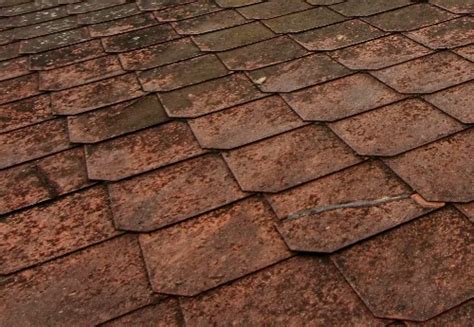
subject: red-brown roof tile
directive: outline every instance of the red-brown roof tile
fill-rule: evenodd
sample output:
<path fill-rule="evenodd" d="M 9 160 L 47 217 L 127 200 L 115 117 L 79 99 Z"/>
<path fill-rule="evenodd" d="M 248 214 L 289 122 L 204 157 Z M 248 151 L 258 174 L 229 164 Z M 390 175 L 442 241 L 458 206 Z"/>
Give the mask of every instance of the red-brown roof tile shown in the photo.
<path fill-rule="evenodd" d="M 12 59 L 11 60 L 5 61 L 0 62 L 0 81 L 1 81 L 29 74 L 28 63 L 27 58 L 23 57 Z"/>
<path fill-rule="evenodd" d="M 136 15 L 115 20 L 92 25 L 88 26 L 89 33 L 93 37 L 100 37 L 109 36 L 141 29 L 155 25 L 156 21 L 151 13 Z"/>
<path fill-rule="evenodd" d="M 456 52 L 458 54 L 471 61 L 474 61 L 474 44 L 471 45 L 459 48 L 453 51 Z"/>
<path fill-rule="evenodd" d="M 474 201 L 472 202 L 461 204 L 456 204 L 456 207 L 464 214 L 473 222 L 474 222 Z"/>
<path fill-rule="evenodd" d="M 432 327 L 452 325 L 455 326 L 468 326 L 472 322 L 474 313 L 474 299 L 467 302 L 447 311 L 446 312 L 427 321 L 423 322 L 419 322 L 407 321 L 407 326 L 417 326 Z"/>
<path fill-rule="evenodd" d="M 26 40 L 21 41 L 20 46 L 20 53 L 25 54 L 34 54 L 53 49 L 64 47 L 78 43 L 84 42 L 90 39 L 90 37 L 87 28 L 79 28 L 57 33 Z"/>
<path fill-rule="evenodd" d="M 15 42 L 17 43 L 12 43 L 0 46 L 0 60 L 6 60 L 14 58 L 18 56 L 19 56 L 19 46 L 20 46 L 19 42 Z"/>
<path fill-rule="evenodd" d="M 78 23 L 84 25 L 101 23 L 138 14 L 142 13 L 134 3 L 124 3 L 126 4 L 106 8 L 101 10 L 93 11 L 77 15 L 77 19 Z"/>
<path fill-rule="evenodd" d="M 78 3 L 74 3 L 67 6 L 67 9 L 70 14 L 80 14 L 98 10 L 105 8 L 119 5 L 124 4 L 127 0 L 85 0 Z"/>
<path fill-rule="evenodd" d="M 473 13 L 474 11 L 474 4 L 469 1 L 461 0 L 431 0 L 432 3 L 442 8 L 446 9 L 455 13 Z"/>
<path fill-rule="evenodd" d="M 10 102 L 37 95 L 40 93 L 38 85 L 38 74 L 30 74 L 24 76 L 13 79 L 2 81 L 0 83 L 0 89 L 3 91 L 0 94 L 0 104 L 4 104 Z"/>
<path fill-rule="evenodd" d="M 185 5 L 181 5 L 164 9 L 154 12 L 155 17 L 160 21 L 164 22 L 181 20 L 207 14 L 218 11 L 222 9 L 211 0 L 197 0 Z"/>
<path fill-rule="evenodd" d="M 50 99 L 49 95 L 39 95 L 39 96 L 28 98 L 15 102 L 13 102 L 0 106 L 0 133 L 1 133 L 28 126 L 53 118 L 50 107 Z"/>
<path fill-rule="evenodd" d="M 194 2 L 196 0 L 137 0 L 137 3 L 140 9 L 145 10 L 151 11 L 152 10 L 157 10 L 164 9 L 169 7 L 173 7 L 179 5 L 190 3 Z"/>
<path fill-rule="evenodd" d="M 252 5 L 245 7 L 237 9 L 242 15 L 249 19 L 267 19 L 275 17 L 280 16 L 294 12 L 303 10 L 311 8 L 311 6 L 302 0 L 295 0 L 291 1 L 281 0 L 273 0 Z"/>
<path fill-rule="evenodd" d="M 190 35 L 200 34 L 214 31 L 219 30 L 238 25 L 244 24 L 247 20 L 241 15 L 237 12 L 233 10 L 223 10 L 208 14 L 191 18 L 172 23 L 172 25 L 179 34 Z"/>

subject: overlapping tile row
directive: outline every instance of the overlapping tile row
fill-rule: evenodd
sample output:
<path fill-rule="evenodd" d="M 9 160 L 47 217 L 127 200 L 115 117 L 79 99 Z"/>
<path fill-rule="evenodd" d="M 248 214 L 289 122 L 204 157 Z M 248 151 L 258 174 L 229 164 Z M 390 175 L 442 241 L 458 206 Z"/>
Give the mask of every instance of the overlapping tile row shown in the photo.
<path fill-rule="evenodd" d="M 67 324 L 141 325 L 152 322 L 165 325 L 329 325 L 382 326 L 395 319 L 410 325 L 467 324 L 472 313 L 472 231 L 474 194 L 473 79 L 473 5 L 464 0 L 293 0 L 0 0 L 0 233 L 1 237 L 0 326 Z"/>

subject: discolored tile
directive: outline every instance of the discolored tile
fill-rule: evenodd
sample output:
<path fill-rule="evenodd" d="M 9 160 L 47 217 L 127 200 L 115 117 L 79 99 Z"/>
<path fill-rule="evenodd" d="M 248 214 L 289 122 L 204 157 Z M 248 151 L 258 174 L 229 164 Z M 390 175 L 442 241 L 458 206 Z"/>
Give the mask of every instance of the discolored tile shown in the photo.
<path fill-rule="evenodd" d="M 198 144 L 186 123 L 182 122 L 172 122 L 170 123 L 151 128 L 111 140 L 96 144 L 86 146 L 86 156 L 88 175 L 90 179 L 99 180 L 110 180 L 114 181 L 138 174 L 202 154 L 204 152 Z"/>
<path fill-rule="evenodd" d="M 138 78 L 142 85 L 145 91 L 169 91 L 227 75 L 228 71 L 215 55 L 209 54 L 184 61 L 156 68 L 139 73 Z"/>
<path fill-rule="evenodd" d="M 110 7 L 103 9 L 80 14 L 76 16 L 78 23 L 84 25 L 95 24 L 118 19 L 134 15 L 140 14 L 141 12 L 138 8 L 135 3 L 124 3 L 126 4 Z"/>
<path fill-rule="evenodd" d="M 302 0 L 295 0 L 291 1 L 281 0 L 273 0 L 260 3 L 237 9 L 245 17 L 249 19 L 267 19 L 288 14 L 291 13 L 304 10 L 312 8 L 311 6 Z"/>
<path fill-rule="evenodd" d="M 39 37 L 27 40 L 20 41 L 20 53 L 25 54 L 35 54 L 46 51 L 50 50 L 64 47 L 83 42 L 88 41 L 90 38 L 87 28 L 79 28 Z"/>
<path fill-rule="evenodd" d="M 116 226 L 121 229 L 137 231 L 151 231 L 186 219 L 235 201 L 246 196 L 240 189 L 230 173 L 224 162 L 218 155 L 206 155 L 161 169 L 132 179 L 112 184 L 109 187 L 110 198 Z"/>
<path fill-rule="evenodd" d="M 222 51 L 232 49 L 271 38 L 275 35 L 272 31 L 259 22 L 254 22 L 248 24 L 240 25 L 235 27 L 209 33 L 193 37 L 193 40 L 202 51 Z"/>
<path fill-rule="evenodd" d="M 30 73 L 28 67 L 27 58 L 21 57 L 5 61 L 0 61 L 0 81 L 22 76 Z"/>
<path fill-rule="evenodd" d="M 474 13 L 474 3 L 471 2 L 473 1 L 457 0 L 431 0 L 432 3 L 440 7 L 455 13 L 463 14 L 464 13 Z"/>
<path fill-rule="evenodd" d="M 472 322 L 474 306 L 474 300 L 470 300 L 433 318 L 424 322 L 419 322 L 407 321 L 405 325 L 409 327 L 418 326 L 430 327 L 445 326 L 468 326 Z"/>
<path fill-rule="evenodd" d="M 333 121 L 373 109 L 402 99 L 403 97 L 392 90 L 369 75 L 363 74 L 356 74 L 299 91 L 282 95 L 287 102 L 304 120 L 325 121 Z"/>
<path fill-rule="evenodd" d="M 131 16 L 115 20 L 88 26 L 89 32 L 92 37 L 99 37 L 110 36 L 133 31 L 150 27 L 157 24 L 157 22 L 154 17 L 151 13 L 146 13 L 144 14 Z"/>
<path fill-rule="evenodd" d="M 223 155 L 225 159 L 240 185 L 245 191 L 270 192 L 277 192 L 328 174 L 355 164 L 361 161 L 355 154 L 326 127 L 317 125 L 310 125 L 293 131 L 234 150 Z"/>
<path fill-rule="evenodd" d="M 160 44 L 142 49 L 120 54 L 119 57 L 124 69 L 129 70 L 144 70 L 192 58 L 201 54 L 200 50 L 193 43 L 188 37 Z"/>
<path fill-rule="evenodd" d="M 326 55 L 319 54 L 315 54 L 302 58 L 253 71 L 249 73 L 250 78 L 256 83 L 263 92 L 291 92 L 305 87 L 341 77 L 350 73 L 348 69 L 336 62 Z M 258 82 L 263 80 L 263 82 Z"/>
<path fill-rule="evenodd" d="M 31 2 L 30 0 L 23 1 L 21 0 L 11 0 L 6 2 L 5 7 L 0 8 L 0 17 L 8 17 L 20 15 L 32 12 L 39 11 L 42 9 L 46 9 L 57 6 L 57 1 L 52 1 L 52 3 Z M 7 3 L 11 1 L 13 3 Z"/>
<path fill-rule="evenodd" d="M 316 257 L 303 256 L 293 258 L 251 275 L 235 282 L 194 298 L 184 298 L 180 301 L 186 323 L 202 326 L 217 325 L 224 325 L 245 326 L 252 325 L 259 326 L 272 322 L 283 325 L 308 326 L 339 326 L 343 325 L 358 326 L 384 326 L 382 322 L 374 318 L 337 270 L 327 259 Z"/>
<path fill-rule="evenodd" d="M 385 33 L 366 23 L 356 19 L 304 32 L 298 33 L 292 36 L 296 41 L 307 49 L 313 51 L 324 51 L 333 50 L 368 41 L 380 37 L 384 35 Z"/>
<path fill-rule="evenodd" d="M 466 215 L 469 220 L 471 220 L 471 222 L 474 222 L 474 201 L 472 202 L 461 204 L 456 204 L 456 207 L 465 215 Z"/>
<path fill-rule="evenodd" d="M 396 31 L 401 32 L 412 30 L 439 23 L 457 17 L 455 15 L 425 3 L 420 3 L 405 7 L 395 10 L 382 13 L 364 19 L 371 24 L 383 30 L 392 32 Z"/>
<path fill-rule="evenodd" d="M 258 3 L 263 2 L 263 0 L 215 0 L 218 5 L 222 7 L 240 7 L 248 5 L 250 5 Z"/>
<path fill-rule="evenodd" d="M 421 321 L 429 319 L 473 297 L 473 289 L 469 274 L 473 260 L 469 247 L 474 226 L 454 209 L 445 208 L 384 234 L 358 244 L 348 249 L 333 255 L 332 258 L 345 277 L 375 315 L 381 317 Z"/>
<path fill-rule="evenodd" d="M 35 265 L 105 240 L 119 234 L 115 229 L 112 223 L 111 213 L 108 206 L 107 193 L 101 186 L 67 196 L 44 206 L 37 206 L 5 217 L 0 226 L 0 235 L 4 241 L 0 246 L 1 251 L 6 254 L 3 258 L 0 268 L 0 273 L 7 274 Z"/>
<path fill-rule="evenodd" d="M 461 48 L 457 48 L 454 52 L 467 59 L 471 61 L 474 61 L 474 44 L 471 45 L 462 47 Z"/>
<path fill-rule="evenodd" d="M 166 111 L 170 117 L 178 117 L 189 118 L 196 117 L 224 109 L 263 97 L 265 94 L 260 92 L 243 74 L 236 73 L 231 75 L 188 87 L 159 95 L 159 97 Z"/>
<path fill-rule="evenodd" d="M 71 146 L 67 137 L 65 121 L 61 119 L 46 121 L 38 124 L 2 134 L 0 134 L 0 144 L 4 144 L 0 149 L 0 168 L 4 168 L 21 163 L 67 149 Z"/>
<path fill-rule="evenodd" d="M 432 201 L 457 202 L 469 202 L 474 200 L 474 190 L 471 185 L 474 185 L 474 164 L 472 156 L 472 150 L 474 143 L 474 131 L 470 129 L 436 142 L 424 146 L 396 157 L 386 160 L 387 164 L 402 178 L 413 188 L 426 199 Z"/>
<path fill-rule="evenodd" d="M 177 21 L 194 17 L 207 14 L 221 10 L 221 8 L 212 0 L 198 0 L 185 5 L 181 5 L 161 10 L 154 12 L 155 17 L 162 22 L 166 22 Z"/>
<path fill-rule="evenodd" d="M 474 37 L 474 17 L 463 17 L 428 27 L 405 34 L 409 37 L 433 49 L 438 49 L 451 48 L 471 44 Z"/>
<path fill-rule="evenodd" d="M 108 7 L 117 6 L 126 3 L 126 0 L 87 0 L 77 3 L 69 4 L 67 7 L 69 14 L 81 14 L 89 12 L 94 11 L 100 10 Z"/>
<path fill-rule="evenodd" d="M 318 7 L 307 10 L 287 15 L 266 20 L 262 22 L 276 33 L 294 33 L 316 28 L 336 23 L 344 20 L 346 18 L 324 7 Z"/>
<path fill-rule="evenodd" d="M 105 321 L 153 302 L 156 298 L 149 287 L 145 269 L 142 262 L 139 246 L 134 236 L 128 235 L 108 241 L 73 254 L 11 276 L 6 279 L 0 293 L 0 298 L 2 305 L 2 319 L 5 324 L 13 326 L 24 325 L 90 325 Z M 13 297 L 18 297 L 16 301 L 9 301 Z"/>
<path fill-rule="evenodd" d="M 190 126 L 197 139 L 202 146 L 206 148 L 231 149 L 240 146 L 274 135 L 302 126 L 304 123 L 288 106 L 279 96 L 274 96 L 251 102 L 229 109 L 208 115 L 189 121 Z"/>
<path fill-rule="evenodd" d="M 50 108 L 50 99 L 48 95 L 39 95 L 41 96 L 34 97 L 0 106 L 0 132 L 2 133 L 24 127 L 44 121 L 53 118 Z"/>
<path fill-rule="evenodd" d="M 400 35 L 391 35 L 361 44 L 333 52 L 330 56 L 347 67 L 354 70 L 373 70 L 383 68 L 429 54 L 432 51 L 405 37 Z"/>
<path fill-rule="evenodd" d="M 129 51 L 150 46 L 156 44 L 172 40 L 178 38 L 179 36 L 172 28 L 169 24 L 162 24 L 150 27 L 125 33 L 102 38 L 102 43 L 106 52 L 116 53 Z"/>
<path fill-rule="evenodd" d="M 247 20 L 237 12 L 233 10 L 223 10 L 212 13 L 192 18 L 187 19 L 172 23 L 172 25 L 176 31 L 180 34 L 185 35 L 192 35 L 201 34 L 218 30 L 224 29 L 238 25 L 244 24 Z"/>
<path fill-rule="evenodd" d="M 0 60 L 6 60 L 15 58 L 19 56 L 19 42 L 15 42 L 17 43 L 12 43 L 0 46 Z"/>
<path fill-rule="evenodd" d="M 80 143 L 95 143 L 141 129 L 168 121 L 165 111 L 155 96 L 151 95 L 143 98 L 126 102 L 99 110 L 68 117 L 68 131 L 71 142 Z"/>
<path fill-rule="evenodd" d="M 120 75 L 125 73 L 122 68 L 118 59 L 116 56 L 105 56 L 75 64 L 63 67 L 39 72 L 39 86 L 41 90 L 49 90 L 53 91 L 62 90 L 73 87 Z"/>
<path fill-rule="evenodd" d="M 56 68 L 92 59 L 105 55 L 104 51 L 99 40 L 90 41 L 70 46 L 58 49 L 52 50 L 29 56 L 30 65 L 30 69 L 35 70 L 44 70 Z"/>
<path fill-rule="evenodd" d="M 135 98 L 146 95 L 142 90 L 135 74 L 131 73 L 92 83 L 57 92 L 51 94 L 53 112 L 57 114 L 64 115 L 77 114 Z"/>
<path fill-rule="evenodd" d="M 379 162 L 374 161 L 353 167 L 278 194 L 268 195 L 270 203 L 282 221 L 278 226 L 278 230 L 291 250 L 309 252 L 332 252 L 416 218 L 421 215 L 433 210 L 433 208 L 425 208 L 410 198 L 411 190 L 390 171 Z"/>
<path fill-rule="evenodd" d="M 54 8 L 49 8 L 44 10 L 28 13 L 23 14 L 1 19 L 0 22 L 0 29 L 5 29 L 30 25 L 36 24 L 60 18 L 67 16 L 68 14 L 65 7 L 56 7 Z"/>
<path fill-rule="evenodd" d="M 137 0 L 137 3 L 140 9 L 143 10 L 147 11 L 165 9 L 167 8 L 194 2 L 196 0 Z"/>
<path fill-rule="evenodd" d="M 2 93 L 0 93 L 0 104 L 4 104 L 10 102 L 37 95 L 41 93 L 38 87 L 38 74 L 30 74 L 5 81 L 0 81 L 0 90 L 2 90 Z"/>
<path fill-rule="evenodd" d="M 335 133 L 360 155 L 381 156 L 392 156 L 426 144 L 464 129 L 464 125 L 423 101 L 416 99 L 410 99 L 367 112 L 329 124 L 330 129 Z"/>
<path fill-rule="evenodd" d="M 394 66 L 377 71 L 372 73 L 375 77 L 402 93 L 429 93 L 453 86 L 469 80 L 474 76 L 474 64 L 460 58 L 452 53 L 446 52 L 441 52 Z"/>
<path fill-rule="evenodd" d="M 464 123 L 469 124 L 474 124 L 474 112 L 471 107 L 474 103 L 474 82 L 470 82 L 429 95 L 424 96 L 426 100 L 445 112 Z"/>
<path fill-rule="evenodd" d="M 80 27 L 75 17 L 65 17 L 63 18 L 57 19 L 33 25 L 15 28 L 10 30 L 6 31 L 6 33 L 11 33 L 12 38 L 16 40 L 21 40 L 30 39 L 42 36 Z"/>
<path fill-rule="evenodd" d="M 412 3 L 410 0 L 394 0 L 390 1 L 382 0 L 347 0 L 345 2 L 331 6 L 331 10 L 332 9 L 346 16 L 368 16 L 376 14 L 382 12 L 391 10 L 408 5 Z"/>
<path fill-rule="evenodd" d="M 230 70 L 252 70 L 275 64 L 297 58 L 309 53 L 291 39 L 286 36 L 282 36 L 276 38 L 264 41 L 236 49 L 223 52 L 218 54 L 219 57 Z"/>
<path fill-rule="evenodd" d="M 170 294 L 190 296 L 195 295 L 268 266 L 289 257 L 290 253 L 276 231 L 273 226 L 273 214 L 271 210 L 261 199 L 251 198 L 221 209 L 217 210 L 180 224 L 149 234 L 142 234 L 139 239 L 150 278 L 152 287 L 156 292 Z"/>

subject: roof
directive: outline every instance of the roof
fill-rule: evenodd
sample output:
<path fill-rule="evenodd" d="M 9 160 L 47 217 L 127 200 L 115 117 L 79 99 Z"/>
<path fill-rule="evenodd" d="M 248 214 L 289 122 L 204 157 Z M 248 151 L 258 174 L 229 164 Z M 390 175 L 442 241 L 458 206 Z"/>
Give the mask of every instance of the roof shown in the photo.
<path fill-rule="evenodd" d="M 474 122 L 474 2 L 470 0 L 271 0 L 0 0 L 0 326 L 149 326 L 381 326 L 385 325 L 470 326 L 473 320 Z"/>

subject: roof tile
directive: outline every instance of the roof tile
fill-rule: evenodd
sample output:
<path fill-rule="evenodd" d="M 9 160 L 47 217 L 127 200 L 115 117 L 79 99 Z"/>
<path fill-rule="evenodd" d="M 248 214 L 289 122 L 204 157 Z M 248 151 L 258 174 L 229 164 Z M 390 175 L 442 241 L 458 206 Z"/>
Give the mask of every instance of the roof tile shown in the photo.
<path fill-rule="evenodd" d="M 393 156 L 444 137 L 464 129 L 464 125 L 423 101 L 416 99 L 410 99 L 367 112 L 329 124 L 330 128 L 360 155 L 383 156 Z"/>
<path fill-rule="evenodd" d="M 45 22 L 38 24 L 21 27 L 10 30 L 5 31 L 5 33 L 11 33 L 12 37 L 16 40 L 29 39 L 33 38 L 63 31 L 79 27 L 76 17 L 65 17 L 63 18 L 57 19 L 50 21 Z"/>
<path fill-rule="evenodd" d="M 466 215 L 469 220 L 471 220 L 471 222 L 474 222 L 474 201 L 472 202 L 461 204 L 456 204 L 456 207 L 465 215 Z"/>
<path fill-rule="evenodd" d="M 249 72 L 249 76 L 259 87 L 264 92 L 289 92 L 323 82 L 341 77 L 350 73 L 350 71 L 324 54 L 315 54 L 302 58 Z M 259 83 L 260 80 L 265 80 L 261 83 Z"/>
<path fill-rule="evenodd" d="M 393 158 L 386 160 L 387 164 L 403 179 L 426 199 L 432 201 L 438 201 L 469 202 L 474 200 L 474 165 L 472 153 L 474 144 L 474 130 L 470 130 L 465 131 L 414 150 Z M 449 166 L 449 173 L 445 172 Z"/>
<path fill-rule="evenodd" d="M 80 24 L 94 24 L 101 23 L 118 19 L 142 13 L 138 8 L 135 3 L 124 3 L 126 4 L 106 8 L 101 10 L 84 13 L 77 15 L 77 19 Z"/>
<path fill-rule="evenodd" d="M 21 76 L 25 75 L 29 73 L 28 65 L 28 61 L 26 57 L 21 57 L 5 61 L 0 62 L 0 81 L 1 81 Z"/>
<path fill-rule="evenodd" d="M 138 244 L 134 236 L 127 235 L 100 244 L 71 255 L 19 273 L 9 277 L 6 284 L 0 290 L 0 299 L 3 304 L 3 310 L 2 321 L 8 325 L 49 325 L 53 324 L 70 325 L 89 325 L 105 321 L 117 316 L 151 303 L 155 299 L 149 286 L 145 269 L 143 265 Z M 7 301 L 13 297 L 18 297 L 18 301 Z M 37 309 L 31 311 L 32 306 Z"/>
<path fill-rule="evenodd" d="M 24 54 L 34 54 L 58 48 L 64 47 L 89 40 L 90 38 L 87 28 L 80 28 L 47 35 L 27 40 L 21 41 L 20 48 L 20 52 Z"/>
<path fill-rule="evenodd" d="M 1 133 L 35 124 L 53 118 L 50 107 L 50 100 L 49 95 L 40 95 L 40 96 L 29 98 L 15 102 L 10 103 L 0 106 L 0 133 Z"/>
<path fill-rule="evenodd" d="M 471 1 L 461 0 L 430 0 L 432 3 L 440 7 L 448 10 L 455 13 L 461 13 L 459 14 L 466 13 L 474 13 L 474 5 Z"/>
<path fill-rule="evenodd" d="M 239 8 L 238 11 L 244 16 L 249 19 L 267 19 L 275 17 L 284 15 L 298 11 L 305 10 L 311 8 L 311 6 L 302 0 L 295 0 L 291 1 L 283 0 L 273 0 L 265 2 L 259 3 L 242 8 Z"/>
<path fill-rule="evenodd" d="M 293 258 L 235 282 L 194 298 L 186 298 L 181 301 L 185 322 L 203 326 L 219 324 L 240 326 L 255 325 L 263 325 L 269 322 L 277 322 L 282 325 L 289 325 L 293 324 L 297 326 L 310 325 L 338 326 L 343 325 L 361 325 L 369 327 L 385 325 L 380 321 L 375 319 L 332 264 L 323 258 L 306 256 Z"/>
<path fill-rule="evenodd" d="M 88 26 L 89 32 L 92 37 L 99 37 L 110 36 L 118 34 L 137 30 L 152 26 L 156 24 L 156 21 L 151 13 L 146 13 L 144 14 L 131 16 L 111 21 Z"/>
<path fill-rule="evenodd" d="M 394 9 L 405 6 L 411 4 L 411 0 L 393 0 L 389 1 L 383 0 L 349 0 L 342 3 L 331 6 L 331 10 L 332 9 L 346 16 L 367 16 Z"/>
<path fill-rule="evenodd" d="M 407 326 L 420 326 L 429 327 L 446 326 L 451 324 L 454 326 L 467 326 L 471 323 L 474 311 L 474 300 L 470 300 L 465 303 L 458 306 L 445 312 L 444 313 L 424 322 L 415 322 L 409 321 L 405 322 Z"/>
<path fill-rule="evenodd" d="M 44 206 L 37 206 L 5 217 L 0 226 L 0 234 L 4 241 L 0 247 L 1 251 L 6 254 L 3 258 L 0 268 L 1 274 L 7 274 L 49 260 L 120 234 L 115 229 L 112 223 L 111 213 L 108 206 L 108 195 L 102 187 L 98 187 L 70 195 Z"/>
<path fill-rule="evenodd" d="M 246 46 L 240 48 L 219 53 L 218 55 L 227 67 L 232 70 L 252 70 L 275 64 L 300 57 L 306 55 L 308 52 L 291 39 L 286 36 L 283 36 Z"/>
<path fill-rule="evenodd" d="M 169 7 L 173 7 L 179 5 L 190 3 L 194 2 L 196 0 L 137 0 L 137 3 L 140 9 L 143 10 L 148 11 L 164 9 Z"/>
<path fill-rule="evenodd" d="M 455 50 L 453 51 L 456 52 L 458 54 L 471 61 L 474 61 L 474 44 L 471 45 L 462 47 Z"/>
<path fill-rule="evenodd" d="M 209 213 L 189 221 L 149 234 L 142 234 L 139 239 L 149 273 L 152 286 L 155 292 L 190 296 L 197 294 L 266 267 L 287 258 L 291 255 L 273 227 L 273 212 L 263 201 L 256 198 L 251 198 Z"/>
<path fill-rule="evenodd" d="M 230 173 L 223 160 L 218 155 L 207 155 L 180 163 L 128 180 L 109 185 L 109 190 L 115 223 L 118 228 L 136 231 L 151 231 L 186 219 L 235 201 L 246 196 L 240 189 Z"/>
<path fill-rule="evenodd" d="M 151 95 L 140 99 L 130 101 L 98 110 L 68 117 L 68 129 L 71 142 L 80 143 L 93 143 L 98 142 L 161 123 L 168 121 L 167 115 L 156 97 Z"/>
<path fill-rule="evenodd" d="M 159 95 L 161 101 L 169 116 L 174 117 L 196 117 L 224 109 L 263 97 L 265 94 L 261 93 L 248 79 L 246 76 L 240 73 L 237 73 L 227 76 L 188 87 Z"/>
<path fill-rule="evenodd" d="M 324 121 L 333 121 L 367 111 L 402 99 L 403 97 L 392 90 L 369 75 L 363 74 L 356 74 L 299 91 L 283 95 L 284 98 L 295 111 L 305 120 Z"/>
<path fill-rule="evenodd" d="M 328 174 L 355 164 L 361 161 L 355 154 L 326 127 L 318 125 L 310 125 L 275 137 L 234 150 L 223 155 L 238 181 L 240 186 L 246 191 L 277 192 Z"/>
<path fill-rule="evenodd" d="M 88 173 L 90 179 L 101 180 L 118 180 L 154 169 L 202 154 L 203 152 L 186 123 L 182 122 L 170 122 L 170 123 L 162 125 L 100 143 L 86 146 L 86 157 Z"/>
<path fill-rule="evenodd" d="M 68 15 L 66 8 L 62 6 L 43 10 L 11 17 L 0 19 L 0 28 L 9 28 L 18 27 L 36 24 L 43 22 L 52 20 L 64 17 Z"/>
<path fill-rule="evenodd" d="M 144 91 L 169 91 L 223 76 L 229 74 L 226 68 L 216 56 L 212 54 L 208 54 L 199 57 L 145 71 L 138 74 L 138 78 L 143 86 Z"/>
<path fill-rule="evenodd" d="M 57 114 L 77 114 L 135 98 L 146 95 L 146 93 L 142 91 L 135 74 L 131 73 L 123 75 L 61 91 L 52 93 L 53 112 Z"/>
<path fill-rule="evenodd" d="M 19 56 L 19 42 L 15 43 L 12 43 L 0 46 L 0 60 L 6 60 L 14 58 Z"/>
<path fill-rule="evenodd" d="M 345 66 L 354 70 L 370 70 L 379 69 L 406 61 L 429 54 L 432 51 L 401 35 L 393 35 L 384 37 L 358 45 L 333 52 L 331 56 Z"/>
<path fill-rule="evenodd" d="M 84 0 L 79 3 L 75 3 L 67 5 L 68 12 L 71 14 L 81 14 L 102 9 L 109 7 L 120 5 L 126 3 L 126 0 Z"/>
<path fill-rule="evenodd" d="M 356 19 L 332 25 L 299 33 L 294 35 L 293 38 L 299 43 L 309 50 L 316 51 L 333 50 L 360 43 L 383 36 L 385 33 L 366 23 Z"/>
<path fill-rule="evenodd" d="M 10 102 L 37 95 L 41 93 L 38 87 L 38 74 L 31 74 L 0 82 L 0 90 L 3 90 L 0 94 L 0 104 L 4 104 Z"/>
<path fill-rule="evenodd" d="M 204 15 L 179 21 L 172 24 L 175 29 L 179 34 L 190 35 L 200 34 L 227 28 L 245 23 L 247 20 L 235 11 L 233 10 L 224 10 Z"/>
<path fill-rule="evenodd" d="M 258 100 L 229 109 L 218 112 L 189 121 L 190 127 L 201 145 L 206 148 L 231 149 L 240 146 L 274 135 L 302 126 L 304 123 L 288 106 L 280 97 L 276 96 Z"/>
<path fill-rule="evenodd" d="M 430 214 L 425 217 L 400 227 L 387 233 L 358 244 L 333 256 L 334 261 L 349 282 L 376 316 L 421 321 L 428 319 L 467 300 L 473 296 L 473 289 L 470 281 L 469 272 L 472 267 L 472 252 L 469 252 L 469 246 L 474 226 L 455 210 L 447 208 Z"/>
<path fill-rule="evenodd" d="M 469 80 L 474 76 L 474 64 L 460 58 L 452 53 L 446 52 L 441 52 L 394 66 L 378 71 L 371 73 L 377 78 L 402 93 L 429 93 L 453 86 Z"/>
<path fill-rule="evenodd" d="M 248 5 L 250 5 L 262 2 L 264 0 L 215 0 L 218 5 L 222 7 L 242 7 Z"/>
<path fill-rule="evenodd" d="M 5 16 L 6 17 L 20 15 L 41 10 L 44 9 L 57 6 L 59 1 L 49 1 L 49 3 L 43 3 L 36 1 L 31 3 L 31 0 L 21 1 L 10 0 L 10 1 L 19 3 L 17 4 L 6 4 L 7 7 L 0 8 L 0 16 Z M 20 3 L 24 1 L 26 3 Z"/>
<path fill-rule="evenodd" d="M 347 0 L 307 0 L 308 3 L 314 5 L 331 5 L 339 3 L 346 1 Z"/>
<path fill-rule="evenodd" d="M 177 6 L 161 10 L 154 12 L 155 17 L 160 21 L 164 22 L 175 21 L 186 19 L 198 16 L 207 14 L 221 10 L 221 8 L 215 4 L 214 0 L 198 0 L 193 2 L 186 5 Z"/>

